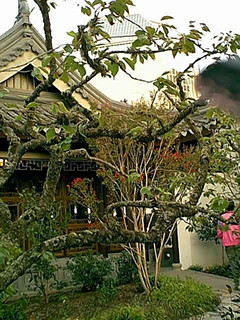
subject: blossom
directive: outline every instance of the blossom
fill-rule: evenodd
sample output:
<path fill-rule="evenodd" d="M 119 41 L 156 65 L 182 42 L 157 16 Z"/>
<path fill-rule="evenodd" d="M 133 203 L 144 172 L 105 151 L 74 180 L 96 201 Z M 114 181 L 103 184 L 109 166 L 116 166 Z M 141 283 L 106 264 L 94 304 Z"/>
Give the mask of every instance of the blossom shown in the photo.
<path fill-rule="evenodd" d="M 118 172 L 115 172 L 115 177 L 114 175 L 115 179 L 118 179 L 120 175 Z"/>
<path fill-rule="evenodd" d="M 79 182 L 81 183 L 83 180 L 84 179 L 77 177 L 79 178 L 75 178 L 71 183 L 71 185 L 73 185 Z"/>

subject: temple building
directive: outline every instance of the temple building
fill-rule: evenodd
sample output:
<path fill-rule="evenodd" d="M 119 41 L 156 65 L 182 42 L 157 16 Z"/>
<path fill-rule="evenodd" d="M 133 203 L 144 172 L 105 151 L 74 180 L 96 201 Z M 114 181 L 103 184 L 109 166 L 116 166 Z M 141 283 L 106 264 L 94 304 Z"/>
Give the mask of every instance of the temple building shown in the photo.
<path fill-rule="evenodd" d="M 39 82 L 31 74 L 34 68 L 41 66 L 42 59 L 46 53 L 45 41 L 29 20 L 30 12 L 27 1 L 19 1 L 18 14 L 13 27 L 0 36 L 0 108 L 5 111 L 5 118 L 12 122 L 16 117 L 15 109 L 6 107 L 17 104 L 21 109 L 24 99 L 35 89 Z M 15 172 L 4 187 L 0 191 L 0 198 L 8 204 L 12 215 L 12 221 L 22 214 L 24 209 L 20 195 L 24 190 L 33 188 L 37 192 L 41 191 L 47 170 L 49 155 L 41 150 L 27 152 L 23 157 Z M 97 163 L 84 160 L 73 160 L 69 159 L 64 166 L 58 186 L 57 200 L 62 202 L 61 215 L 70 215 L 70 222 L 67 226 L 67 232 L 75 232 L 87 228 L 91 223 L 91 217 L 86 215 L 80 206 L 70 202 L 66 186 L 77 177 L 86 177 L 93 178 L 96 191 L 100 199 L 104 199 L 104 191 L 101 182 L 96 175 Z M 192 264 L 196 264 L 200 255 L 205 257 L 206 265 L 221 262 L 221 248 L 212 244 L 201 243 L 194 234 L 189 234 L 185 229 L 184 224 L 179 224 L 178 231 L 174 236 L 165 252 L 163 259 L 163 266 L 169 266 L 173 263 L 181 263 L 185 269 Z M 78 91 L 73 94 L 74 98 L 83 108 L 90 109 L 89 100 L 95 102 L 99 105 L 108 103 L 117 109 L 126 107 L 126 103 L 113 100 L 107 96 L 108 92 L 103 93 L 102 86 L 111 91 L 114 97 L 114 90 L 121 94 L 122 100 L 126 98 L 123 90 L 116 86 L 115 80 L 104 80 L 100 86 L 98 78 L 91 84 L 86 84 L 83 91 Z M 60 94 L 70 87 L 58 78 L 47 91 L 42 92 L 37 100 L 41 107 L 40 114 L 43 124 L 47 123 L 52 116 L 49 106 L 53 102 L 63 101 L 67 106 L 69 102 Z M 116 25 L 114 31 L 107 30 L 114 39 L 113 45 L 127 45 L 134 33 L 130 26 Z M 6 164 L 8 144 L 4 132 L 0 132 L 0 168 Z M 74 72 L 68 74 L 71 84 L 78 83 L 80 79 L 78 73 Z M 190 141 L 193 137 L 192 132 L 182 132 L 182 142 Z M 196 97 L 192 81 L 185 84 L 191 96 Z M 106 253 L 106 247 L 95 244 L 92 249 L 99 252 Z M 68 256 L 76 252 L 76 250 L 66 250 L 57 255 L 62 256 Z M 21 239 L 21 246 L 25 249 L 29 248 L 28 239 Z M 107 251 L 112 252 L 121 250 L 120 246 L 110 246 Z M 135 14 L 136 23 L 147 23 L 144 19 Z M 142 92 L 142 87 L 137 88 L 137 83 L 135 89 L 131 87 L 131 91 Z M 199 123 L 206 130 L 204 120 L 199 117 Z M 127 88 L 126 79 L 120 77 L 120 81 L 124 81 L 123 87 Z M 150 67 L 145 64 L 141 66 L 146 71 Z M 174 76 L 174 68 L 168 77 Z M 126 99 L 130 101 L 130 92 Z M 131 100 L 135 100 L 135 94 Z"/>

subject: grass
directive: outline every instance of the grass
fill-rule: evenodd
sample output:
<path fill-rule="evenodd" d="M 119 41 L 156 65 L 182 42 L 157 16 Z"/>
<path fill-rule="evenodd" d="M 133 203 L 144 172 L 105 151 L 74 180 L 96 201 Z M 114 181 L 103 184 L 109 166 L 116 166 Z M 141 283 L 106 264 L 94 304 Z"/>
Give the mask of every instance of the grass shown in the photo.
<path fill-rule="evenodd" d="M 135 284 L 124 285 L 117 288 L 117 295 L 107 302 L 103 303 L 101 298 L 99 292 L 93 292 L 83 293 L 78 291 L 55 295 L 51 297 L 49 305 L 47 305 L 39 298 L 31 298 L 28 308 L 28 319 L 35 320 L 41 319 L 48 320 L 102 320 L 175 320 L 186 319 L 193 316 L 203 314 L 216 308 L 220 301 L 214 292 L 208 286 L 199 283 L 191 279 L 183 280 L 176 278 L 161 276 L 158 283 L 158 287 L 153 291 L 148 300 L 144 295 L 138 292 Z"/>
<path fill-rule="evenodd" d="M 44 320 L 66 320 L 64 319 L 73 320 L 87 320 L 100 314 L 106 311 L 113 309 L 113 306 L 118 306 L 120 307 L 128 305 L 131 300 L 133 304 L 137 302 L 135 301 L 143 296 L 136 294 L 136 285 L 132 284 L 128 285 L 121 286 L 117 288 L 117 295 L 110 301 L 106 303 L 102 303 L 102 300 L 98 292 L 89 292 L 85 293 L 78 291 L 74 291 L 62 294 L 58 294 L 51 296 L 50 301 L 48 305 L 44 304 L 44 300 L 40 297 L 35 297 L 30 299 L 28 309 L 28 315 L 29 319 L 34 320 Z"/>

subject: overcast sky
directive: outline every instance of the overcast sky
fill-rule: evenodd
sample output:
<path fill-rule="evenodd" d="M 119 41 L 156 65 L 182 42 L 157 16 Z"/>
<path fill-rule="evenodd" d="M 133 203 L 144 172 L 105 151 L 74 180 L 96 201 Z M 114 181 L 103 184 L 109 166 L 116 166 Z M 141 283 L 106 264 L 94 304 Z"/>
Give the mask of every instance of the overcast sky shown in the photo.
<path fill-rule="evenodd" d="M 175 20 L 174 24 L 178 26 L 183 33 L 187 28 L 190 20 L 194 20 L 206 23 L 210 29 L 213 35 L 217 34 L 221 31 L 225 32 L 231 30 L 240 34 L 240 20 L 239 16 L 240 8 L 240 0 L 229 0 L 223 5 L 221 0 L 133 0 L 136 6 L 132 8 L 131 13 L 139 13 L 149 20 L 156 21 L 160 21 L 161 17 L 168 15 L 173 16 Z M 66 34 L 67 31 L 76 30 L 77 25 L 84 23 L 81 12 L 81 5 L 84 5 L 84 0 L 47 0 L 56 2 L 58 5 L 56 10 L 51 10 L 54 47 L 64 44 L 71 40 Z M 102 78 L 96 78 L 93 83 L 96 87 L 110 97 L 116 100 L 121 100 L 126 99 L 129 101 L 138 99 L 143 94 L 147 95 L 152 88 L 145 84 L 128 79 L 128 85 L 121 90 L 122 84 L 125 84 L 126 78 L 122 79 L 119 73 L 115 80 L 106 84 Z M 0 35 L 13 26 L 18 9 L 18 0 L 0 0 Z M 149 67 L 144 65 L 147 70 L 142 66 L 140 70 L 143 74 L 137 76 L 144 79 L 147 75 L 152 79 L 159 75 L 160 62 L 166 70 L 174 68 L 180 71 L 184 69 L 189 63 L 188 58 L 179 57 L 168 62 L 165 60 L 162 64 L 162 57 L 156 67 Z M 33 0 L 28 0 L 29 5 L 32 12 L 30 19 L 39 32 L 43 35 L 42 22 L 41 15 Z M 201 64 L 195 66 L 196 70 L 204 68 L 213 61 L 204 60 Z M 153 75 L 153 72 L 158 73 Z M 117 85 L 118 90 L 115 90 Z"/>
<path fill-rule="evenodd" d="M 210 28 L 213 33 L 217 33 L 221 31 L 227 31 L 232 30 L 237 33 L 240 33 L 240 20 L 239 16 L 240 8 L 240 0 L 228 0 L 225 5 L 221 0 L 164 0 L 133 0 L 136 6 L 132 11 L 134 13 L 140 13 L 149 20 L 159 21 L 163 15 L 170 15 L 174 17 L 177 24 L 184 27 L 188 26 L 188 22 L 191 20 L 196 20 L 200 22 L 205 22 Z M 65 38 L 66 32 L 76 28 L 76 25 L 81 24 L 81 18 L 80 7 L 76 4 L 83 4 L 84 0 L 53 0 L 58 4 L 58 8 L 53 10 L 52 21 L 55 41 L 54 45 L 60 45 Z M 1 34 L 12 26 L 17 14 L 17 8 L 18 0 L 0 0 L 0 18 L 1 16 L 0 31 Z M 38 30 L 42 33 L 41 17 L 39 11 L 36 7 L 33 0 L 28 0 L 30 8 L 34 9 L 31 16 L 31 21 Z"/>

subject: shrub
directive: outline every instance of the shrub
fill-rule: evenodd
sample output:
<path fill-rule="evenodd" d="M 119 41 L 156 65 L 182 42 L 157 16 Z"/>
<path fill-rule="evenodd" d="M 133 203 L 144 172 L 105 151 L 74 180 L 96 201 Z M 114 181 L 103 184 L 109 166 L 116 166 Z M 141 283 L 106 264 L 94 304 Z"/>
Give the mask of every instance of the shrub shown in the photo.
<path fill-rule="evenodd" d="M 101 286 L 106 278 L 111 275 L 112 270 L 110 261 L 98 255 L 94 255 L 89 252 L 87 255 L 79 255 L 72 258 L 68 265 L 69 270 L 72 272 L 72 276 L 74 284 L 82 286 L 82 291 L 94 291 Z"/>
<path fill-rule="evenodd" d="M 21 298 L 16 301 L 12 302 L 9 302 L 9 300 L 16 292 L 16 290 L 11 286 L 10 285 L 7 289 L 0 294 L 0 319 L 3 320 L 26 320 L 27 318 L 26 314 L 27 302 L 26 298 Z"/>
<path fill-rule="evenodd" d="M 116 296 L 117 292 L 116 284 L 115 283 L 114 279 L 107 279 L 103 281 L 102 285 L 98 288 L 99 296 L 100 303 L 106 303 L 110 300 Z"/>
<path fill-rule="evenodd" d="M 117 283 L 123 285 L 121 284 L 126 284 L 131 283 L 135 281 L 137 277 L 137 268 L 133 261 L 131 257 L 126 251 L 122 251 L 119 257 L 117 258 L 116 259 L 116 264 L 117 270 L 116 268 L 117 276 Z"/>
<path fill-rule="evenodd" d="M 34 290 L 37 291 L 43 295 L 45 300 L 45 303 L 49 303 L 50 289 L 57 285 L 57 281 L 55 276 L 56 266 L 52 265 L 52 261 L 54 257 L 52 253 L 50 252 L 43 252 L 43 253 L 33 264 L 31 269 L 30 270 L 30 274 L 31 276 L 29 282 L 34 284 Z"/>
<path fill-rule="evenodd" d="M 225 264 L 223 265 L 216 265 L 210 266 L 205 269 L 205 272 L 208 273 L 221 276 L 228 277 L 232 277 L 231 269 L 229 264 Z"/>
<path fill-rule="evenodd" d="M 189 270 L 197 271 L 202 272 L 203 270 L 203 266 L 202 266 L 198 264 L 194 265 L 191 265 L 189 268 Z"/>
<path fill-rule="evenodd" d="M 191 279 L 190 278 L 184 281 L 177 278 L 163 277 L 162 275 L 159 279 L 157 287 L 152 293 L 150 297 L 150 305 L 153 307 L 163 309 L 166 315 L 165 319 L 173 320 L 180 319 L 185 319 L 191 317 L 195 315 L 200 315 L 212 310 L 220 303 L 219 299 L 209 286 L 202 284 Z"/>

